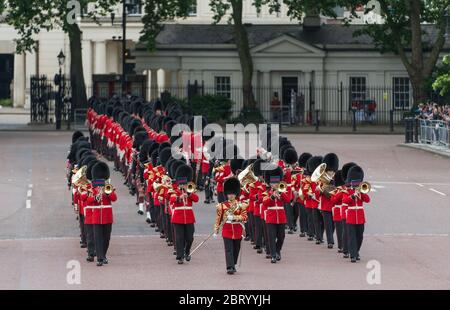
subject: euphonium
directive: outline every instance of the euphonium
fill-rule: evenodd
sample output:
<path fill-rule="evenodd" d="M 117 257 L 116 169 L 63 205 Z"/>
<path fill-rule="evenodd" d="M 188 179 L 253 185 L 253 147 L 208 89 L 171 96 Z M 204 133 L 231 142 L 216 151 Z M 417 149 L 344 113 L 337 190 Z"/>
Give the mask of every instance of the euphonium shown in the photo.
<path fill-rule="evenodd" d="M 371 191 L 371 187 L 370 183 L 366 182 L 362 182 L 357 188 L 357 191 L 363 194 L 366 194 L 370 192 Z"/>
<path fill-rule="evenodd" d="M 324 163 L 322 163 L 316 168 L 311 176 L 311 181 L 316 182 L 321 181 L 322 183 L 329 184 L 332 180 L 334 175 L 332 175 L 332 172 L 330 172 L 326 171 L 327 165 Z"/>
<path fill-rule="evenodd" d="M 239 180 L 241 184 L 243 189 L 248 193 L 249 192 L 248 187 L 247 185 L 256 181 L 257 181 L 257 178 L 253 172 L 252 167 L 253 169 L 253 164 L 250 164 L 250 165 L 243 170 L 243 171 L 238 174 L 238 180 Z"/>

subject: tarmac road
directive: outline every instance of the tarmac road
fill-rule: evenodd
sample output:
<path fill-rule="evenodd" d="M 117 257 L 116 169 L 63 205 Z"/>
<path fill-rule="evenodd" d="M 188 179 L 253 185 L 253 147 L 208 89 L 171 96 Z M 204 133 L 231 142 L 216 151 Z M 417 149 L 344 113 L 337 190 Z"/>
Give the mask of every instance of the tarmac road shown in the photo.
<path fill-rule="evenodd" d="M 129 195 L 118 173 L 112 172 L 112 183 L 118 190 L 119 200 L 114 206 L 115 222 L 109 254 L 110 264 L 101 268 L 85 261 L 85 251 L 79 248 L 78 227 L 70 203 L 70 193 L 67 189 L 65 177 L 65 161 L 70 141 L 71 133 L 39 132 L 0 132 L 0 250 L 0 289 L 224 289 L 233 284 L 233 289 L 450 289 L 450 271 L 447 264 L 450 253 L 450 202 L 450 160 L 427 152 L 396 146 L 403 141 L 403 136 L 351 135 L 287 135 L 299 152 L 306 151 L 320 155 L 333 151 L 339 155 L 342 164 L 353 160 L 364 168 L 367 180 L 373 185 L 372 201 L 366 208 L 367 220 L 364 243 L 361 251 L 362 261 L 353 265 L 336 253 L 336 249 L 330 250 L 294 235 L 287 235 L 280 263 L 272 264 L 261 255 L 256 254 L 249 243 L 243 241 L 241 263 L 238 273 L 232 276 L 226 275 L 222 239 L 211 240 L 193 256 L 192 261 L 181 266 L 177 265 L 170 247 L 144 222 L 145 218 L 136 213 L 135 197 Z M 210 233 L 215 213 L 214 205 L 200 203 L 196 208 L 196 233 L 194 246 Z M 66 277 L 79 265 L 81 284 L 69 284 Z M 371 284 L 366 280 L 379 266 L 380 284 Z"/>

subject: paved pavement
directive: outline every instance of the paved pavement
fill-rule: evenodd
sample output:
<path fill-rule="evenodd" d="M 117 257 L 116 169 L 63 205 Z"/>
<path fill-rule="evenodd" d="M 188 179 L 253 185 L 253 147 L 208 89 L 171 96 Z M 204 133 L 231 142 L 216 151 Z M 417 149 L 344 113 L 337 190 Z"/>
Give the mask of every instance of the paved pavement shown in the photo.
<path fill-rule="evenodd" d="M 115 221 L 109 256 L 111 264 L 100 268 L 84 261 L 86 252 L 79 248 L 77 223 L 70 205 L 70 195 L 65 182 L 65 161 L 71 134 L 50 132 L 0 132 L 0 158 L 3 165 L 0 173 L 0 289 L 222 289 L 232 284 L 234 289 L 450 289 L 450 272 L 447 259 L 450 255 L 449 197 L 450 193 L 449 159 L 435 154 L 396 146 L 403 141 L 403 136 L 355 135 L 287 135 L 299 152 L 307 151 L 322 155 L 333 150 L 339 155 L 342 163 L 356 161 L 365 168 L 367 180 L 373 184 L 372 203 L 366 208 L 368 221 L 361 253 L 362 261 L 353 265 L 325 246 L 311 243 L 296 235 L 287 235 L 281 262 L 273 265 L 261 255 L 256 254 L 249 243 L 244 242 L 239 272 L 232 277 L 225 274 L 222 239 L 211 240 L 193 256 L 192 261 L 181 266 L 177 265 L 171 249 L 144 221 L 144 216 L 137 215 L 133 197 L 129 196 L 118 174 L 113 172 L 112 183 L 118 188 L 119 200 L 114 206 Z M 214 205 L 199 204 L 196 208 L 197 225 L 194 246 L 210 232 L 214 219 Z M 81 272 L 81 284 L 68 284 L 67 278 L 77 267 L 78 261 Z M 380 267 L 381 283 L 370 285 L 366 279 Z"/>

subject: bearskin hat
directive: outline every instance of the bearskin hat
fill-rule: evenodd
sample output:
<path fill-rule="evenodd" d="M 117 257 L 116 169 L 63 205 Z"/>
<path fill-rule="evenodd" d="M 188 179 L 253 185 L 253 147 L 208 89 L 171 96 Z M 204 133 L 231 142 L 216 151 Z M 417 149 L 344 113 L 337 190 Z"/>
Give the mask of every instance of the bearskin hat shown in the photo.
<path fill-rule="evenodd" d="M 327 165 L 326 170 L 327 171 L 331 171 L 336 172 L 339 168 L 339 161 L 338 156 L 334 153 L 327 153 L 323 158 L 322 163 L 324 163 Z"/>
<path fill-rule="evenodd" d="M 190 166 L 183 164 L 179 166 L 178 166 L 175 173 L 175 177 L 177 184 L 185 184 L 192 181 L 193 179 L 193 170 Z"/>
<path fill-rule="evenodd" d="M 153 166 L 157 166 L 158 164 L 158 158 L 159 154 L 157 149 L 155 150 L 151 153 L 151 161 Z"/>
<path fill-rule="evenodd" d="M 298 155 L 296 151 L 293 147 L 286 149 L 283 155 L 283 159 L 286 163 L 291 165 L 297 162 L 298 160 Z"/>
<path fill-rule="evenodd" d="M 170 158 L 171 156 L 171 149 L 169 148 L 164 148 L 159 154 L 159 160 L 162 165 L 165 166 L 165 165 Z"/>
<path fill-rule="evenodd" d="M 224 195 L 233 194 L 237 196 L 239 195 L 241 189 L 241 185 L 238 179 L 234 177 L 231 177 L 224 182 Z"/>
<path fill-rule="evenodd" d="M 312 157 L 312 154 L 305 152 L 303 153 L 299 156 L 298 163 L 300 167 L 305 168 L 306 168 L 306 164 L 308 160 L 308 159 Z"/>
<path fill-rule="evenodd" d="M 95 165 L 100 162 L 96 158 L 95 160 L 91 160 L 87 165 L 86 174 L 87 179 L 92 181 L 93 179 L 92 170 L 94 166 Z"/>
<path fill-rule="evenodd" d="M 242 168 L 242 164 L 244 160 L 242 159 L 232 159 L 230 162 L 231 171 L 236 175 L 238 170 L 240 170 Z"/>
<path fill-rule="evenodd" d="M 348 172 L 351 167 L 356 165 L 357 164 L 353 162 L 349 162 L 349 163 L 344 164 L 341 170 L 342 170 L 342 178 L 345 182 L 347 179 Z"/>
<path fill-rule="evenodd" d="M 72 135 L 72 143 L 75 143 L 78 139 L 79 138 L 84 136 L 84 134 L 80 131 L 75 131 Z"/>
<path fill-rule="evenodd" d="M 305 172 L 306 175 L 312 175 L 312 174 L 317 167 L 322 163 L 322 156 L 313 156 L 307 161 L 306 168 L 307 168 Z"/>
<path fill-rule="evenodd" d="M 263 170 L 264 179 L 267 184 L 272 184 L 281 182 L 283 179 L 283 172 L 282 168 L 274 164 L 269 164 L 269 165 L 266 170 Z"/>
<path fill-rule="evenodd" d="M 140 148 L 144 141 L 148 140 L 149 138 L 147 132 L 143 131 L 145 132 L 138 132 L 134 135 L 133 148 L 140 150 Z"/>
<path fill-rule="evenodd" d="M 335 173 L 334 178 L 334 184 L 336 187 L 340 186 L 345 185 L 345 180 L 343 180 L 342 175 L 342 170 L 339 170 Z"/>
<path fill-rule="evenodd" d="M 110 171 L 108 166 L 105 162 L 99 161 L 93 166 L 92 171 L 92 176 L 94 180 L 98 180 L 99 179 L 104 180 L 109 179 L 110 175 Z"/>
<path fill-rule="evenodd" d="M 348 171 L 346 182 L 348 184 L 353 185 L 351 186 L 356 186 L 363 181 L 364 177 L 364 173 L 363 169 L 359 166 L 357 165 L 353 165 Z"/>

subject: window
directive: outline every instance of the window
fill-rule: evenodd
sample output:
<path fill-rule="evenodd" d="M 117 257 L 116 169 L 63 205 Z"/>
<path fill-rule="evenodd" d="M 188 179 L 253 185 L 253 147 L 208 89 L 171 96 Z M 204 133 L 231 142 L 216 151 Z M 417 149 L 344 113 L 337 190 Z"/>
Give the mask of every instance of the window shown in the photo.
<path fill-rule="evenodd" d="M 141 15 L 142 13 L 142 4 L 140 1 L 134 0 L 129 0 L 129 4 L 130 3 L 127 9 L 127 13 L 130 15 Z"/>
<path fill-rule="evenodd" d="M 394 108 L 399 109 L 407 109 L 409 108 L 410 96 L 410 89 L 409 78 L 407 77 L 394 77 L 393 80 L 393 100 Z"/>
<path fill-rule="evenodd" d="M 188 10 L 188 15 L 192 17 L 195 16 L 197 16 L 197 1 L 193 1 L 195 2 L 191 4 Z"/>
<path fill-rule="evenodd" d="M 229 98 L 231 98 L 231 81 L 230 77 L 222 76 L 216 76 L 215 79 L 215 93 L 216 95 L 220 95 Z"/>
<path fill-rule="evenodd" d="M 352 108 L 359 107 L 362 103 L 362 101 L 366 99 L 366 77 L 350 77 L 350 92 L 351 106 Z"/>

